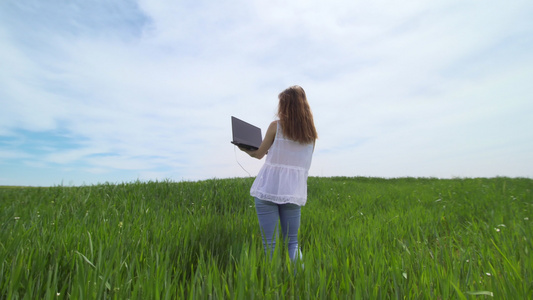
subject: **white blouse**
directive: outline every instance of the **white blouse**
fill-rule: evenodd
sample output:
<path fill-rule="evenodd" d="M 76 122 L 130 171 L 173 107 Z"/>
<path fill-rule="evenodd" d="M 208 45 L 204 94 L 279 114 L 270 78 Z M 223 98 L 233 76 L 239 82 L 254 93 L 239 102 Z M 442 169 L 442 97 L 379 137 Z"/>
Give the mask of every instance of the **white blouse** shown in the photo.
<path fill-rule="evenodd" d="M 259 172 L 251 188 L 250 192 L 251 196 L 279 204 L 292 203 L 301 206 L 305 205 L 307 198 L 307 184 L 308 172 L 311 165 L 314 143 L 304 144 L 284 138 L 280 123 L 278 120 L 277 125 L 277 130 L 274 142 L 268 151 L 267 157 L 265 163 Z"/>

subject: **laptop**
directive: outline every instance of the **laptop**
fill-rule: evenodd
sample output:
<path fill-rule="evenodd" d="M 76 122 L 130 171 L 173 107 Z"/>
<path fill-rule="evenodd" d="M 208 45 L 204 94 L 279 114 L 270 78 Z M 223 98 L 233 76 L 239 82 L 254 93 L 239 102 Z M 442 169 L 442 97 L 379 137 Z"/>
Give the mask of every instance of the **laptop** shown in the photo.
<path fill-rule="evenodd" d="M 232 122 L 233 141 L 230 142 L 244 149 L 253 150 L 257 150 L 262 142 L 262 138 L 261 129 L 237 118 L 232 116 L 231 118 Z"/>

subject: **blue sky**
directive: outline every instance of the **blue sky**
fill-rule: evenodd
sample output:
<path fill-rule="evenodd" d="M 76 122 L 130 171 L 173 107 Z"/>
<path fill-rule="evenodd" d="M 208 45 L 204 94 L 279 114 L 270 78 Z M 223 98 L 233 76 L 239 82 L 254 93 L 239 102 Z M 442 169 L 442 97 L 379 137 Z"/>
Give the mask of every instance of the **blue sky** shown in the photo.
<path fill-rule="evenodd" d="M 236 116 L 265 129 L 275 117 L 278 92 L 296 83 L 306 90 L 319 135 L 310 175 L 319 176 L 440 177 L 533 177 L 533 3 L 529 1 L 339 1 L 157 1 L 24 1 L 6 0 L 0 4 L 0 185 L 75 185 L 155 180 L 192 180 L 248 176 L 239 163 L 254 177 L 262 164 L 235 150 L 232 144 L 230 116 Z"/>

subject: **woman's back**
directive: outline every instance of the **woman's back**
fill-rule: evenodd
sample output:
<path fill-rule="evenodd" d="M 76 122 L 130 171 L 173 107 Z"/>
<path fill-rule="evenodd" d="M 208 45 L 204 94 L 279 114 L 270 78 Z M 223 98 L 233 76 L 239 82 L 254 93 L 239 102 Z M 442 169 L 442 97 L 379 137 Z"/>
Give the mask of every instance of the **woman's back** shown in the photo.
<path fill-rule="evenodd" d="M 314 145 L 312 143 L 308 144 L 303 144 L 289 139 L 285 137 L 279 121 L 278 120 L 278 125 L 275 139 L 273 144 L 269 150 L 269 154 L 267 156 L 266 163 L 277 165 L 279 165 L 301 169 L 308 171 L 310 167 L 311 163 Z"/>
<path fill-rule="evenodd" d="M 270 148 L 265 162 L 251 188 L 251 195 L 260 199 L 268 200 L 278 204 L 287 203 L 291 203 L 303 206 L 307 200 L 307 183 L 308 173 L 312 159 L 314 143 L 304 144 L 285 138 L 280 124 L 278 121 L 276 136 L 274 142 Z"/>

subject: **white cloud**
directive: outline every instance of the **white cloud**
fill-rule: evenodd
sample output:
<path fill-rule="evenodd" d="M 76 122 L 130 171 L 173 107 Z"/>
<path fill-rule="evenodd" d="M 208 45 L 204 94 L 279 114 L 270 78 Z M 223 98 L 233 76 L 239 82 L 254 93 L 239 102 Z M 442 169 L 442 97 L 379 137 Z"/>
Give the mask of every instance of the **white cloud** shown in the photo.
<path fill-rule="evenodd" d="M 65 149 L 48 148 L 42 155 L 20 152 L 42 166 L 75 166 L 96 174 L 108 174 L 126 169 L 134 177 L 145 178 L 165 176 L 177 179 L 246 176 L 235 160 L 229 117 L 234 114 L 265 129 L 276 113 L 277 94 L 289 85 L 300 84 L 306 89 L 320 135 L 311 173 L 316 175 L 449 176 L 531 175 L 515 161 L 527 159 L 526 149 L 531 149 L 531 134 L 523 129 L 532 126 L 528 113 L 531 109 L 529 81 L 533 78 L 530 34 L 533 26 L 529 16 L 533 8 L 528 2 L 496 3 L 453 1 L 412 1 L 405 3 L 390 1 L 355 2 L 327 1 L 199 1 L 187 4 L 162 1 L 139 1 L 138 5 L 103 3 L 89 7 L 77 2 L 66 6 L 57 4 L 1 4 L 0 11 L 1 64 L 9 67 L 0 69 L 0 136 L 7 136 L 20 129 L 38 132 L 68 132 L 76 142 Z M 262 164 L 239 152 L 236 158 L 253 176 Z M 12 147 L 3 156 L 15 161 Z"/>

